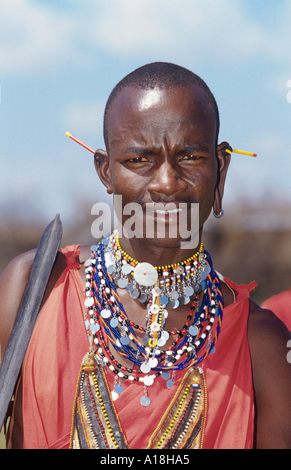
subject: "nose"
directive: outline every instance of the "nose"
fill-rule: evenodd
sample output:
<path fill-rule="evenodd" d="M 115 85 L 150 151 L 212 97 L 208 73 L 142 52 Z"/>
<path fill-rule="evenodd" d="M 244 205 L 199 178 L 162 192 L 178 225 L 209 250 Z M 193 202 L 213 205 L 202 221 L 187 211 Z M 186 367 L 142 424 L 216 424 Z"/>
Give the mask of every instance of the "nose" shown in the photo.
<path fill-rule="evenodd" d="M 175 169 L 169 160 L 165 160 L 156 170 L 153 175 L 153 177 L 148 187 L 148 191 L 151 193 L 154 200 L 157 199 L 157 195 L 160 200 L 168 200 L 170 203 L 172 198 L 173 200 L 179 194 L 187 189 L 187 184 Z"/>

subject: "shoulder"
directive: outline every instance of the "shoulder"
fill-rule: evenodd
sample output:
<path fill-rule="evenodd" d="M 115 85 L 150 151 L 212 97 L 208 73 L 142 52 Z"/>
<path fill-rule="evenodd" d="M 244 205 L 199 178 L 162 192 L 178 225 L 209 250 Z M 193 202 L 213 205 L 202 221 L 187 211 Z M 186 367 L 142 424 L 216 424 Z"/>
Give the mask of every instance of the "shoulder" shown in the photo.
<path fill-rule="evenodd" d="M 269 368 L 274 367 L 278 367 L 278 360 L 281 364 L 283 360 L 285 366 L 287 350 L 287 343 L 291 338 L 291 333 L 282 321 L 271 311 L 260 307 L 252 301 L 250 301 L 250 306 L 248 326 L 248 336 L 251 355 L 254 370 L 262 370 L 264 366 Z"/>
<path fill-rule="evenodd" d="M 288 329 L 285 325 L 270 309 L 262 308 L 250 299 L 249 321 L 248 328 L 248 334 L 250 342 L 260 343 L 264 343 L 267 338 L 273 342 L 281 342 L 287 340 L 291 334 Z"/>
<path fill-rule="evenodd" d="M 272 311 L 262 308 L 250 300 L 250 307 L 248 327 L 248 336 L 252 366 L 256 414 L 256 424 L 255 422 L 256 433 L 255 440 L 258 448 L 290 448 L 291 444 L 291 402 L 290 398 L 291 386 L 291 365 L 287 359 L 287 343 L 291 338 L 291 334 L 282 321 L 278 319 Z"/>
<path fill-rule="evenodd" d="M 14 258 L 5 269 L 0 278 L 0 321 L 1 327 L 0 332 L 1 354 L 3 355 L 5 351 L 20 303 L 34 258 L 36 250 L 32 250 Z"/>
<path fill-rule="evenodd" d="M 22 297 L 36 253 L 36 249 L 33 249 L 18 256 L 11 261 L 3 272 L 0 278 L 0 323 L 1 325 L 0 334 L 1 354 L 3 355 L 6 349 L 8 342 L 15 320 Z M 60 252 L 58 252 L 56 259 L 49 281 L 44 298 L 44 302 L 49 293 L 49 288 L 53 286 L 55 282 L 65 267 L 65 256 Z"/>

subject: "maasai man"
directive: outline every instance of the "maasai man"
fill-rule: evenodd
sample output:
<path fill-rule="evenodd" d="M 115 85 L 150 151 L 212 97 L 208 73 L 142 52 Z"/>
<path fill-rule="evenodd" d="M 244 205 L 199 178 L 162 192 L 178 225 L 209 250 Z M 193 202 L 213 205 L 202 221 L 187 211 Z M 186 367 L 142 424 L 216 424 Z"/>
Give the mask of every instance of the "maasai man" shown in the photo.
<path fill-rule="evenodd" d="M 284 324 L 270 311 L 262 309 L 249 299 L 249 291 L 256 285 L 239 286 L 214 272 L 210 255 L 202 244 L 203 225 L 211 213 L 221 217 L 224 186 L 230 157 L 224 150 L 226 142 L 218 144 L 219 116 L 215 100 L 207 85 L 192 72 L 173 64 L 153 63 L 137 69 L 118 84 L 110 96 L 105 110 L 104 127 L 105 150 L 97 150 L 95 162 L 97 173 L 109 194 L 122 196 L 122 207 L 135 202 L 142 208 L 140 223 L 145 232 L 147 224 L 147 204 L 173 204 L 170 209 L 163 208 L 150 216 L 157 222 L 162 218 L 165 222 L 165 236 L 119 237 L 117 232 L 110 234 L 96 247 L 69 246 L 59 252 L 41 310 L 33 333 L 18 383 L 8 443 L 12 448 L 70 448 L 124 449 L 149 448 L 161 449 L 220 448 L 291 448 L 291 366 L 286 359 L 286 345 L 291 336 Z M 6 347 L 34 255 L 32 251 L 12 261 L 2 276 L 0 286 L 2 355 Z M 180 231 L 175 238 L 170 236 L 170 226 L 186 212 L 191 217 L 192 204 L 199 204 L 199 235 L 195 249 L 183 246 Z M 123 211 L 122 224 L 131 217 Z"/>

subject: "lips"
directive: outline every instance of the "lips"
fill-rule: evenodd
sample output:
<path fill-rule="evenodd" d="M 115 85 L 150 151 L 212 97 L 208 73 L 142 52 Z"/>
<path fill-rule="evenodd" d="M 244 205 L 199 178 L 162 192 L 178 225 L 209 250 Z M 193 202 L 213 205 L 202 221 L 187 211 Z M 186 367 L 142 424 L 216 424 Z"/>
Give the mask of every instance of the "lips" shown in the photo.
<path fill-rule="evenodd" d="M 146 217 L 153 219 L 157 222 L 168 224 L 166 225 L 178 224 L 182 217 L 186 217 L 189 207 L 188 203 L 174 203 L 147 203 L 145 209 Z"/>

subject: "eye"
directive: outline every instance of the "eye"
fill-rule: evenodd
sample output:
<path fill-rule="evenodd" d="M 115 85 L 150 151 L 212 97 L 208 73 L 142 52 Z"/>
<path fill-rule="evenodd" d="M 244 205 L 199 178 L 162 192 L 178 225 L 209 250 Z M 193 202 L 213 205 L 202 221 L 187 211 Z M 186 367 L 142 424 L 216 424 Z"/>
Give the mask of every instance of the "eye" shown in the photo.
<path fill-rule="evenodd" d="M 198 155 L 186 155 L 182 156 L 181 160 L 184 161 L 195 161 L 201 159 L 202 157 Z"/>
<path fill-rule="evenodd" d="M 148 162 L 148 159 L 145 157 L 135 157 L 137 158 L 132 158 L 128 160 L 127 161 L 131 163 L 141 163 Z"/>

